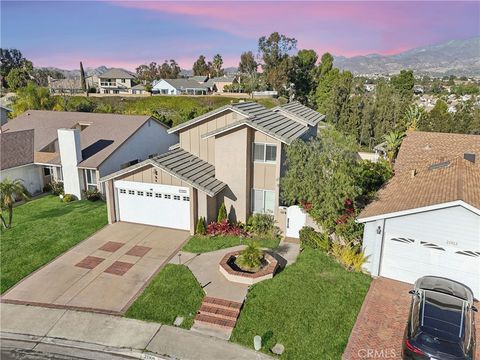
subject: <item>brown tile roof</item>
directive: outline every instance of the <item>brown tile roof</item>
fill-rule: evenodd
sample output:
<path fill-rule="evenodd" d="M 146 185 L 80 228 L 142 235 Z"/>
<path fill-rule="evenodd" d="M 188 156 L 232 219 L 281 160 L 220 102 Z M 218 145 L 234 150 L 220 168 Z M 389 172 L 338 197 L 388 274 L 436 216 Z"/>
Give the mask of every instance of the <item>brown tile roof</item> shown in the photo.
<path fill-rule="evenodd" d="M 395 175 L 377 195 L 377 199 L 366 207 L 360 214 L 359 219 L 363 219 L 375 216 L 439 204 L 460 200 L 480 209 L 480 136 L 471 135 L 413 132 L 407 136 L 402 145 L 395 166 Z M 475 153 L 475 163 L 464 159 L 464 153 Z M 414 170 L 416 175 L 411 175 Z"/>
<path fill-rule="evenodd" d="M 34 152 L 34 162 L 37 164 L 53 164 L 55 160 L 59 157 L 59 153 L 55 152 Z"/>
<path fill-rule="evenodd" d="M 82 167 L 96 168 L 145 123 L 152 117 L 143 116 L 94 113 L 29 110 L 21 115 L 13 119 L 6 124 L 2 126 L 2 132 L 6 133 L 15 131 L 19 131 L 29 129 L 34 129 L 35 133 L 34 140 L 34 152 L 42 152 L 44 148 L 53 143 L 58 139 L 57 130 L 61 128 L 73 128 L 80 124 L 87 124 L 89 125 L 80 132 L 80 141 L 84 160 L 78 165 Z M 47 163 L 56 164 L 60 164 L 60 159 L 58 155 L 54 158 L 51 158 Z"/>
<path fill-rule="evenodd" d="M 395 174 L 405 171 L 409 171 L 413 169 L 420 169 L 436 161 L 451 160 L 466 153 L 473 153 L 477 154 L 477 159 L 476 166 L 480 167 L 480 135 L 453 134 L 449 133 L 427 132 L 414 131 L 409 133 L 402 143 L 395 165 Z"/>
<path fill-rule="evenodd" d="M 5 132 L 0 133 L 0 169 L 2 170 L 33 163 L 34 161 L 34 130 L 21 130 L 23 131 Z"/>

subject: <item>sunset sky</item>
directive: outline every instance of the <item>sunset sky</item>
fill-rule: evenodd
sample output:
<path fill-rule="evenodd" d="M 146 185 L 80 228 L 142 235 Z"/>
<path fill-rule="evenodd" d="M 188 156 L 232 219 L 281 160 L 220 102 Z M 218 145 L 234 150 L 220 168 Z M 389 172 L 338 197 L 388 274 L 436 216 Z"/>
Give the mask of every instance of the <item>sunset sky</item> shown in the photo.
<path fill-rule="evenodd" d="M 202 53 L 210 59 L 218 52 L 223 56 L 225 66 L 237 66 L 241 52 L 252 49 L 256 54 L 258 38 L 276 31 L 297 39 L 299 48 L 315 49 L 319 54 L 328 51 L 335 55 L 354 56 L 374 53 L 393 54 L 416 47 L 456 39 L 465 39 L 480 35 L 480 11 L 478 2 L 443 1 L 439 2 L 389 1 L 363 2 L 357 1 L 311 2 L 293 1 L 272 2 L 236 1 L 226 2 L 181 1 L 173 2 L 149 1 L 5 1 L 1 0 L 1 47 L 6 48 L 17 48 L 37 66 L 53 66 L 70 69 L 77 68 L 80 60 L 87 68 L 103 65 L 134 70 L 139 64 L 173 58 L 184 68 L 191 68 L 193 61 Z"/>

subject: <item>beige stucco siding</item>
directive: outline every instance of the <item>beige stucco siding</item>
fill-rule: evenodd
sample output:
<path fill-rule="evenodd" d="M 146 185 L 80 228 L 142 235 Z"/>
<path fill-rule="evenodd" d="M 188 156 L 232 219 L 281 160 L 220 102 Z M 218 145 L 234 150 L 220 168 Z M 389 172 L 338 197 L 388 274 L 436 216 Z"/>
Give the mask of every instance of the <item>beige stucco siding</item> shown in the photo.
<path fill-rule="evenodd" d="M 207 139 L 202 139 L 201 136 L 207 133 L 223 127 L 234 122 L 239 120 L 242 116 L 232 111 L 230 111 L 212 117 L 208 121 L 206 120 L 200 123 L 179 131 L 180 147 L 187 151 L 212 164 L 215 164 L 215 138 L 211 137 Z"/>

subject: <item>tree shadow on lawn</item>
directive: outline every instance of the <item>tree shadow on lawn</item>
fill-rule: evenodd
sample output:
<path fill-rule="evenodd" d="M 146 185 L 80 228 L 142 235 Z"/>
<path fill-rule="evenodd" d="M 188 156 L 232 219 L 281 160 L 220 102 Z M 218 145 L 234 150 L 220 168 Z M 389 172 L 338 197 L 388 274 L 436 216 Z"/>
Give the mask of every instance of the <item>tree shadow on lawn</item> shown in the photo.
<path fill-rule="evenodd" d="M 92 208 L 88 206 L 84 203 L 78 203 L 73 202 L 69 203 L 64 203 L 65 206 L 57 207 L 59 208 L 48 209 L 25 216 L 30 221 L 41 220 L 47 218 L 54 218 L 61 217 L 67 215 L 73 211 L 75 211 L 78 215 L 91 213 Z"/>

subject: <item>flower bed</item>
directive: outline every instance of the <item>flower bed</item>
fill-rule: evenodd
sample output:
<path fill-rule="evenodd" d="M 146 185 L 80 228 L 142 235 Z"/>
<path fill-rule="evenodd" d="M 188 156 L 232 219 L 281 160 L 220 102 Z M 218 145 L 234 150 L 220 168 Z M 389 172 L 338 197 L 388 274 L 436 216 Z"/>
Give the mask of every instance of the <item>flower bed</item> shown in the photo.
<path fill-rule="evenodd" d="M 240 255 L 241 251 L 235 251 L 226 254 L 222 259 L 219 265 L 220 272 L 230 281 L 251 285 L 267 279 L 273 278 L 273 276 L 278 266 L 277 260 L 272 256 L 266 253 L 264 255 L 264 263 L 258 271 L 254 272 L 242 271 L 235 263 L 236 258 Z"/>

